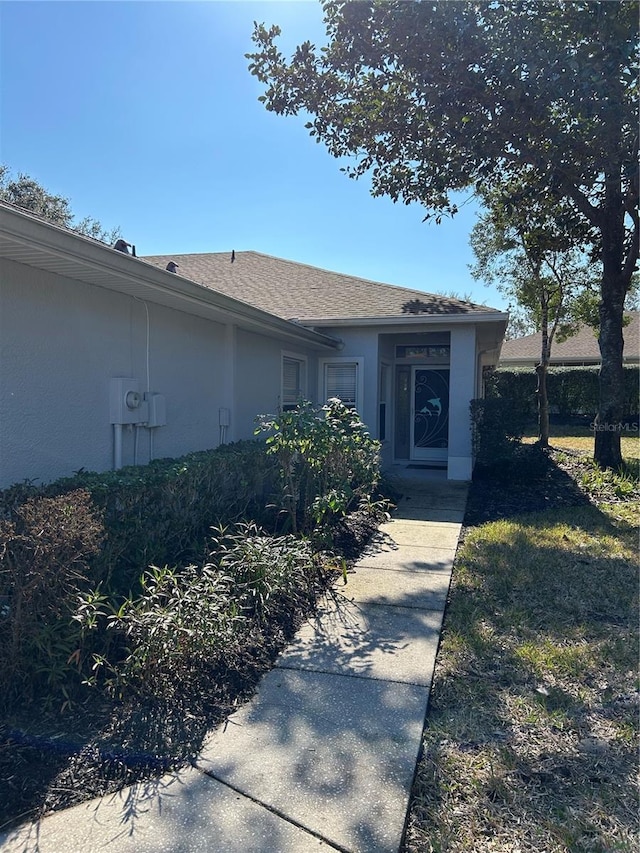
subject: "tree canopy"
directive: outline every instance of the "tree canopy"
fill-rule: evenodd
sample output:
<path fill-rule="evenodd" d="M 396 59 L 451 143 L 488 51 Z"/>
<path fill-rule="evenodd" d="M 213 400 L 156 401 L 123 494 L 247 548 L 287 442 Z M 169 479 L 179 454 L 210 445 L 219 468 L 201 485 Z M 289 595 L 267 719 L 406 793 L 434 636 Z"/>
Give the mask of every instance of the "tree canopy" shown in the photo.
<path fill-rule="evenodd" d="M 279 27 L 256 24 L 253 35 L 256 51 L 248 55 L 251 71 L 266 87 L 263 98 L 266 108 L 280 114 L 308 114 L 308 129 L 334 156 L 354 158 L 346 170 L 353 178 L 370 172 L 373 194 L 424 205 L 427 217 L 456 212 L 452 194 L 460 190 L 477 191 L 513 181 L 533 183 L 554 199 L 565 199 L 590 229 L 593 260 L 601 265 L 600 337 L 602 358 L 600 420 L 615 421 L 622 415 L 622 321 L 624 300 L 638 256 L 638 129 L 637 82 L 638 2 L 622 2 L 443 2 L 391 0 L 324 1 L 328 43 L 319 50 L 308 41 L 298 46 L 288 61 L 276 47 Z M 596 434 L 596 459 L 605 466 L 621 462 L 619 435 L 605 430 Z"/>
<path fill-rule="evenodd" d="M 103 242 L 112 243 L 120 236 L 120 228 L 105 229 L 99 221 L 88 216 L 76 222 L 69 198 L 51 193 L 31 177 L 23 173 L 12 177 L 8 166 L 0 163 L 0 200 L 8 202 L 38 215 L 55 224 L 72 229 L 84 235 Z"/>
<path fill-rule="evenodd" d="M 588 230 L 565 201 L 557 202 L 526 187 L 512 185 L 481 193 L 484 209 L 471 232 L 470 242 L 476 260 L 470 269 L 474 278 L 497 287 L 510 301 L 510 320 L 532 332 L 540 331 L 545 320 L 550 322 L 549 347 L 557 332 L 562 338 L 576 332 L 578 325 L 594 318 L 588 315 L 593 301 L 599 290 L 599 266 L 592 263 L 588 255 Z M 513 304 L 516 310 L 511 314 Z"/>
<path fill-rule="evenodd" d="M 539 442 L 542 447 L 549 447 L 549 404 L 547 392 L 547 377 L 554 338 L 574 333 L 583 314 L 581 305 L 589 302 L 598 285 L 596 271 L 584 251 L 589 231 L 564 200 L 556 201 L 528 185 L 500 186 L 495 190 L 481 192 L 486 210 L 474 226 L 471 236 L 471 244 L 476 260 L 471 270 L 474 277 L 496 285 L 498 289 L 515 301 L 518 308 L 541 333 L 541 346 L 536 370 L 539 435 Z"/>

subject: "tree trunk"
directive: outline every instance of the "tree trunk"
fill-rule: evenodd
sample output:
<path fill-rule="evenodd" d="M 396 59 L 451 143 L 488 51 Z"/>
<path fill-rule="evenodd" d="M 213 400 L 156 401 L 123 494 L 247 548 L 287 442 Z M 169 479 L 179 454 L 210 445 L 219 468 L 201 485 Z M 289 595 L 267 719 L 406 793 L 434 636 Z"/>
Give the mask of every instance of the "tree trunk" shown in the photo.
<path fill-rule="evenodd" d="M 548 448 L 549 444 L 549 408 L 547 392 L 547 376 L 548 368 L 546 364 L 542 363 L 536 366 L 537 378 L 538 411 L 539 433 L 538 444 L 543 448 Z"/>
<path fill-rule="evenodd" d="M 595 443 L 594 458 L 600 467 L 616 469 L 622 464 L 621 444 L 620 440 L 624 401 L 623 358 L 623 338 L 622 331 L 623 319 L 624 289 L 620 295 L 619 289 L 614 282 L 603 281 L 603 299 L 600 306 L 600 333 L 599 342 L 601 357 L 601 367 L 599 377 L 599 409 L 595 423 Z"/>
<path fill-rule="evenodd" d="M 542 340 L 540 364 L 536 368 L 537 380 L 538 417 L 539 437 L 538 442 L 541 447 L 548 448 L 549 444 L 549 406 L 547 390 L 547 377 L 549 361 L 548 316 L 548 304 L 542 304 L 541 321 L 541 328 Z"/>
<path fill-rule="evenodd" d="M 601 227 L 603 250 L 602 258 L 603 268 L 601 289 L 599 345 L 601 356 L 601 365 L 599 377 L 599 409 L 595 423 L 595 438 L 594 459 L 601 468 L 617 469 L 622 464 L 621 443 L 621 423 L 624 412 L 623 345 L 623 328 L 624 302 L 628 285 L 623 272 L 624 225 L 619 176 L 609 173 L 606 177 L 606 199 L 603 220 Z"/>

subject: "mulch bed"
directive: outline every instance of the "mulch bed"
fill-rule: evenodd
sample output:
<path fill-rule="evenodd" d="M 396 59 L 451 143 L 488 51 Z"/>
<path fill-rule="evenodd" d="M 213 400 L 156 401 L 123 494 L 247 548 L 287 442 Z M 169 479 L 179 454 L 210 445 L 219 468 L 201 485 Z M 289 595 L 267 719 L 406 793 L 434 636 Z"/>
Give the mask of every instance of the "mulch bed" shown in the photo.
<path fill-rule="evenodd" d="M 518 456 L 511 465 L 494 470 L 475 472 L 469 495 L 464 522 L 465 527 L 473 526 L 525 513 L 543 511 L 559 507 L 576 506 L 588 504 L 590 499 L 579 487 L 576 482 L 584 465 L 584 455 L 565 452 L 561 454 L 545 453 L 535 445 L 523 445 Z"/>

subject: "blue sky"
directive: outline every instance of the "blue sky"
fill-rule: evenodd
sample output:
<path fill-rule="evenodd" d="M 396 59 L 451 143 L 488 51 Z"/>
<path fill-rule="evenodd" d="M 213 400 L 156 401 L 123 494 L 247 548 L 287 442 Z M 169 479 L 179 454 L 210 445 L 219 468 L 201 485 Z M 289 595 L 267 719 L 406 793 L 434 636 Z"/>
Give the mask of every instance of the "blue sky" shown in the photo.
<path fill-rule="evenodd" d="M 281 117 L 268 113 L 258 101 L 262 86 L 246 70 L 254 20 L 282 26 L 281 48 L 287 53 L 301 41 L 322 42 L 324 31 L 320 4 L 314 0 L 221 0 L 217 2 L 56 2 L 20 1 L 0 3 L 1 94 L 0 109 L 0 160 L 14 172 L 26 172 L 54 193 L 67 196 L 77 217 L 94 216 L 107 228 L 118 226 L 140 255 L 250 249 L 358 276 L 433 292 L 455 292 L 502 309 L 506 306 L 500 294 L 473 280 L 467 266 L 473 259 L 467 240 L 476 215 L 473 203 L 442 225 L 423 223 L 424 209 L 370 197 L 367 180 L 352 181 L 339 172 L 339 163 L 308 135 L 302 117 Z"/>

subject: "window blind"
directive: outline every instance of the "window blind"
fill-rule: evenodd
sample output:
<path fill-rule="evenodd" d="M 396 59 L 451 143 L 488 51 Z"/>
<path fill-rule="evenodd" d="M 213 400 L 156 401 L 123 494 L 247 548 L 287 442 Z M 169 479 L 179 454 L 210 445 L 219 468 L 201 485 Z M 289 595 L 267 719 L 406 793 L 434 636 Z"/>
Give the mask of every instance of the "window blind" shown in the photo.
<path fill-rule="evenodd" d="M 326 398 L 337 397 L 346 405 L 355 405 L 357 401 L 357 363 L 341 363 L 337 364 L 326 364 L 325 369 L 325 378 Z"/>
<path fill-rule="evenodd" d="M 284 357 L 282 366 L 283 406 L 296 406 L 302 396 L 302 365 L 300 361 L 290 358 Z"/>

